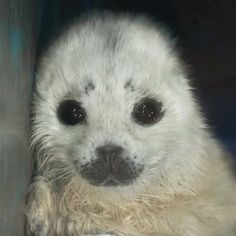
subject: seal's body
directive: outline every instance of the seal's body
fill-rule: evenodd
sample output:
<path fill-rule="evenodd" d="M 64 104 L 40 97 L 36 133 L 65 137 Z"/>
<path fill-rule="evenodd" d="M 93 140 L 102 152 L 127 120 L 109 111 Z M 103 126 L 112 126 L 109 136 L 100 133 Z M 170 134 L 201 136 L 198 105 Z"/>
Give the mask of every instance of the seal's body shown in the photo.
<path fill-rule="evenodd" d="M 39 236 L 58 235 L 112 234 L 121 236 L 236 236 L 236 184 L 231 166 L 230 157 L 213 137 L 206 126 L 187 80 L 185 72 L 174 49 L 174 44 L 165 32 L 144 18 L 121 15 L 108 14 L 88 16 L 70 27 L 51 47 L 43 58 L 37 74 L 37 92 L 35 96 L 32 144 L 36 150 L 37 173 L 28 198 L 27 207 L 28 230 Z"/>

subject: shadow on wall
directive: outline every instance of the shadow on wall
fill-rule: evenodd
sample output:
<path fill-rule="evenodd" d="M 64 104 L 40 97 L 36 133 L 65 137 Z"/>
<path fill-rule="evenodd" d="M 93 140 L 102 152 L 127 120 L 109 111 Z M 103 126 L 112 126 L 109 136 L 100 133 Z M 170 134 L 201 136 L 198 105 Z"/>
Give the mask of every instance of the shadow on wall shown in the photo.
<path fill-rule="evenodd" d="M 30 158 L 28 150 L 29 128 L 29 112 L 31 96 L 32 80 L 34 69 L 35 47 L 37 36 L 38 22 L 40 14 L 37 2 L 32 1 L 31 3 L 23 0 L 13 1 L 0 1 L 0 69 L 1 73 L 0 82 L 0 171 L 0 212 L 0 235 L 8 236 L 10 235 L 19 236 L 23 236 L 24 216 L 24 206 L 26 190 L 30 177 Z"/>
<path fill-rule="evenodd" d="M 98 0 L 44 0 L 44 12 L 41 27 L 40 43 L 38 49 L 38 55 L 47 47 L 45 47 L 55 36 L 55 32 L 60 31 L 65 24 L 89 10 L 98 9 L 98 10 L 109 9 L 116 12 L 121 11 L 126 11 L 136 13 L 140 12 L 149 15 L 152 19 L 164 23 L 172 31 L 173 35 L 179 39 L 179 44 L 182 49 L 182 56 L 188 65 L 190 65 L 190 75 L 193 79 L 193 83 L 198 97 L 202 105 L 208 121 L 209 125 L 212 126 L 216 134 L 231 151 L 236 154 L 236 49 L 236 45 L 235 41 L 236 37 L 236 1 L 232 0 L 221 0 L 217 1 L 209 0 L 161 0 L 145 1 L 136 0 L 120 1 Z"/>

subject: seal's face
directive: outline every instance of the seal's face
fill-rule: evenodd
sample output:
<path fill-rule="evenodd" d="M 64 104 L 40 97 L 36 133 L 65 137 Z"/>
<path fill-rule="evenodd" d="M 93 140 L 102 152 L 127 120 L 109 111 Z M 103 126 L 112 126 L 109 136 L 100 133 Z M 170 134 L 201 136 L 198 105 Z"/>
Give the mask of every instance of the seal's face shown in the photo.
<path fill-rule="evenodd" d="M 112 87 L 108 87 L 109 83 L 104 83 L 96 84 L 90 81 L 89 84 L 90 90 L 86 89 L 82 92 L 78 92 L 77 96 L 73 93 L 60 100 L 57 106 L 55 114 L 58 124 L 65 135 L 63 149 L 61 152 L 71 163 L 75 171 L 93 185 L 115 186 L 122 185 L 128 185 L 134 182 L 141 174 L 143 170 L 152 164 L 150 160 L 155 154 L 153 150 L 157 144 L 151 142 L 152 147 L 145 143 L 148 134 L 152 135 L 149 130 L 154 128 L 160 123 L 164 116 L 165 111 L 163 109 L 162 102 L 152 94 L 143 94 L 135 90 L 134 86 L 128 81 L 122 86 L 113 82 Z M 69 143 L 65 146 L 68 137 L 70 139 Z M 61 134 L 60 140 L 63 139 L 63 134 Z"/>
<path fill-rule="evenodd" d="M 80 99 L 80 102 L 75 99 L 66 99 L 61 101 L 57 109 L 57 118 L 66 128 L 74 129 L 77 125 L 81 129 L 87 129 L 88 134 L 84 136 L 83 140 L 73 145 L 71 150 L 73 158 L 73 165 L 78 172 L 93 185 L 104 185 L 106 186 L 127 185 L 133 182 L 141 173 L 144 167 L 144 158 L 148 157 L 146 153 L 142 153 L 144 147 L 140 148 L 137 147 L 138 144 L 142 145 L 133 136 L 131 131 L 136 125 L 147 128 L 154 125 L 161 120 L 164 115 L 162 108 L 162 103 L 153 98 L 145 97 L 138 101 L 137 103 L 131 104 L 123 111 L 122 103 L 125 103 L 125 97 L 130 96 L 124 90 L 119 102 L 115 96 L 113 101 L 108 101 L 116 94 L 116 90 L 104 96 L 107 92 L 105 90 L 96 95 L 95 86 L 92 84 L 93 90 L 91 93 L 95 93 L 92 98 L 88 98 L 84 106 Z M 97 97 L 105 96 L 99 105 L 99 99 L 97 99 L 95 105 L 93 100 Z M 96 111 L 96 106 L 100 107 L 100 111 L 98 110 L 93 114 L 92 110 L 87 107 L 93 107 Z M 109 110 L 105 110 L 109 107 Z"/>
<path fill-rule="evenodd" d="M 134 24 L 131 19 L 129 23 L 96 21 L 85 24 L 81 27 L 75 28 L 53 48 L 46 58 L 39 74 L 40 79 L 37 87 L 36 110 L 34 127 L 36 139 L 43 139 L 50 154 L 49 162 L 65 162 L 73 173 L 80 176 L 91 184 L 98 186 L 120 186 L 144 183 L 153 178 L 163 174 L 164 166 L 168 165 L 177 150 L 182 138 L 185 140 L 189 122 L 188 116 L 191 112 L 191 106 L 187 103 L 192 101 L 185 98 L 190 96 L 184 79 L 176 59 L 162 35 L 151 26 L 147 28 L 146 23 Z"/>

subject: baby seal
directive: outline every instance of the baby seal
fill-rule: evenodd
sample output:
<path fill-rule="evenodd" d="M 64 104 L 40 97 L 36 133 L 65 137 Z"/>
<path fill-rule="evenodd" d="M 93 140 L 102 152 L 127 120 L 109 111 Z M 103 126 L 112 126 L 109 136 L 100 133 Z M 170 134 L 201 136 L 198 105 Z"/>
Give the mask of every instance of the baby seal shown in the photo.
<path fill-rule="evenodd" d="M 85 17 L 69 27 L 52 45 L 42 58 L 37 74 L 36 92 L 34 99 L 34 111 L 32 140 L 37 166 L 36 175 L 30 187 L 26 210 L 27 218 L 27 232 L 40 236 L 73 236 L 111 234 L 117 236 L 236 236 L 236 185 L 230 156 L 213 136 L 208 128 L 200 111 L 198 103 L 194 97 L 184 68 L 175 49 L 175 44 L 162 27 L 154 24 L 144 17 L 123 14 L 115 15 L 108 13 L 100 14 L 96 13 Z"/>

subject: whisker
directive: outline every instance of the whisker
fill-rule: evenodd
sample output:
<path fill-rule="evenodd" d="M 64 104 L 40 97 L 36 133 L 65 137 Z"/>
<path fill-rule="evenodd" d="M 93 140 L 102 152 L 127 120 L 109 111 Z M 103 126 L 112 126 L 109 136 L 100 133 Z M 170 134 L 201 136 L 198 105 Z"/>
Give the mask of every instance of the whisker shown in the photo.
<path fill-rule="evenodd" d="M 65 173 L 59 176 L 58 176 L 54 179 L 50 180 L 50 183 L 53 183 L 58 180 L 61 179 L 66 176 L 70 174 L 71 172 L 72 174 L 72 170 L 70 170 Z"/>

